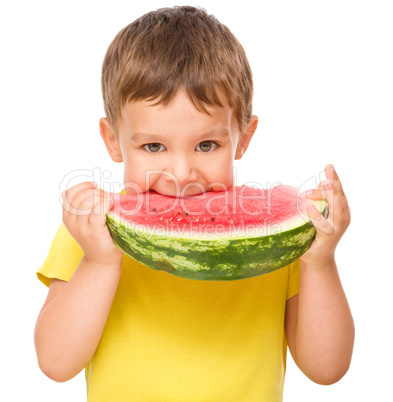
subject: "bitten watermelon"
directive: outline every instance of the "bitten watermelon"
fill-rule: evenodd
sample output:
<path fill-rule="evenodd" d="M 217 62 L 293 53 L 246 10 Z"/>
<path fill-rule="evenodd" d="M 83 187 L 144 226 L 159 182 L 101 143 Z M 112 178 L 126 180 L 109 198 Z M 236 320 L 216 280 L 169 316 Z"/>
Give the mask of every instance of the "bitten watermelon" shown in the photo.
<path fill-rule="evenodd" d="M 306 203 L 313 203 L 321 213 L 325 213 L 326 201 L 312 201 L 299 194 L 295 187 L 283 185 L 264 190 L 242 185 L 233 187 L 227 191 L 207 192 L 198 195 L 178 198 L 161 195 L 152 191 L 133 196 L 116 194 L 113 208 L 107 215 L 107 224 L 115 244 L 126 254 L 141 263 L 151 268 L 165 271 L 183 278 L 206 280 L 232 280 L 243 279 L 269 273 L 285 266 L 299 258 L 310 246 L 315 235 L 315 229 L 305 212 Z"/>

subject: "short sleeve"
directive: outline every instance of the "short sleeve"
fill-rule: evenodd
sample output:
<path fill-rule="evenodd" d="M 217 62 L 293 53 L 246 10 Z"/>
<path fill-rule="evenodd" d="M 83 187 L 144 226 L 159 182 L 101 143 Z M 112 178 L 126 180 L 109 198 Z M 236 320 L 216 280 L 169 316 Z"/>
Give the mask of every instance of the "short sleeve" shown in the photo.
<path fill-rule="evenodd" d="M 300 259 L 298 259 L 289 265 L 288 276 L 288 278 L 287 299 L 288 299 L 294 296 L 299 293 L 300 273 Z"/>
<path fill-rule="evenodd" d="M 52 242 L 47 257 L 39 269 L 36 273 L 39 280 L 49 287 L 52 278 L 60 279 L 68 282 L 72 276 L 83 256 L 83 252 L 79 245 L 71 235 L 63 223 L 62 222 Z"/>

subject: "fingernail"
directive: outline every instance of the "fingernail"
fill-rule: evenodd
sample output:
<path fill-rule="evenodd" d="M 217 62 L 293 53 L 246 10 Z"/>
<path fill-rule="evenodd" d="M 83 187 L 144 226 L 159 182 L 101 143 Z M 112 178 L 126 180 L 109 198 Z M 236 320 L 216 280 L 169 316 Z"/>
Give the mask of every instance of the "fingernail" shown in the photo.
<path fill-rule="evenodd" d="M 61 193 L 61 197 L 64 198 L 65 191 L 64 191 Z"/>
<path fill-rule="evenodd" d="M 310 190 L 306 191 L 306 196 L 312 196 L 313 194 L 313 190 Z"/>

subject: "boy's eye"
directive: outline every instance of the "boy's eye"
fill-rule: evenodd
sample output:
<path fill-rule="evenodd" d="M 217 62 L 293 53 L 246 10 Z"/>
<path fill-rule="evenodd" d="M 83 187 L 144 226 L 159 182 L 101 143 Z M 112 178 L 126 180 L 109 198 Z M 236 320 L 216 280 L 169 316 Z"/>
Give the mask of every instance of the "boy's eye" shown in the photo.
<path fill-rule="evenodd" d="M 162 145 L 163 144 L 157 143 L 151 143 L 143 145 L 143 149 L 144 147 L 149 152 L 153 153 L 157 153 L 160 149 Z"/>
<path fill-rule="evenodd" d="M 197 150 L 206 153 L 212 151 L 213 151 L 217 148 L 217 144 L 213 141 L 203 141 L 197 145 Z M 160 143 L 150 143 L 148 144 L 143 145 L 143 148 L 148 152 L 153 153 L 157 153 L 166 148 L 165 147 L 164 145 Z"/>
<path fill-rule="evenodd" d="M 197 149 L 199 146 L 199 149 L 203 152 L 208 152 L 216 149 L 217 145 L 215 142 L 211 141 L 203 141 L 197 145 Z"/>

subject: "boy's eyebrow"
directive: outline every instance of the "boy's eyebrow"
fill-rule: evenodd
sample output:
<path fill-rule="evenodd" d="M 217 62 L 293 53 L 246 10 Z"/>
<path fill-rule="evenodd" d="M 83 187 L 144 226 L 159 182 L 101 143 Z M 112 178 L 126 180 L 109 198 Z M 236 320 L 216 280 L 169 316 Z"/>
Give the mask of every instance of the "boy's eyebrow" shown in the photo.
<path fill-rule="evenodd" d="M 138 132 L 137 132 L 130 134 L 130 139 L 135 142 L 142 141 L 154 141 L 156 142 L 165 140 L 166 138 L 165 136 L 158 134 Z M 224 128 L 220 129 L 214 129 L 207 132 L 197 137 L 200 138 L 206 138 L 207 136 L 218 137 L 229 137 L 229 133 L 228 129 Z"/>

